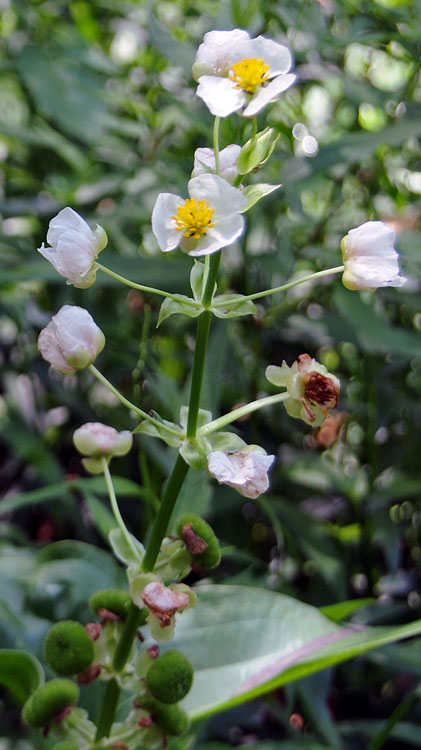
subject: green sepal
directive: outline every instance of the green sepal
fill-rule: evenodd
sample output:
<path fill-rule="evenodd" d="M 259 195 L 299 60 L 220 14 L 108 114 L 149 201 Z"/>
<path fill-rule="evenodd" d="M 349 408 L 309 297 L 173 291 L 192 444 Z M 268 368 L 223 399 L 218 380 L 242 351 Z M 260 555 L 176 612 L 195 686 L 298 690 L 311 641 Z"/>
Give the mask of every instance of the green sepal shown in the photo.
<path fill-rule="evenodd" d="M 237 167 L 239 174 L 244 175 L 261 166 L 269 159 L 279 139 L 280 134 L 276 132 L 274 128 L 267 127 L 246 142 L 242 148 L 238 158 Z"/>
<path fill-rule="evenodd" d="M 243 189 L 243 194 L 247 199 L 248 202 L 246 208 L 239 213 L 245 213 L 265 196 L 282 187 L 282 184 L 278 184 L 256 183 L 248 186 Z"/>
<path fill-rule="evenodd" d="M 167 445 L 178 448 L 184 438 L 184 433 L 180 426 L 172 422 L 166 420 L 162 420 L 163 425 L 166 425 L 180 434 L 179 438 L 170 434 L 164 428 L 160 429 L 159 425 L 152 424 L 146 420 L 144 420 L 134 429 L 134 434 L 144 434 L 162 439 Z"/>
<path fill-rule="evenodd" d="M 216 296 L 213 300 L 211 310 L 214 315 L 219 318 L 232 318 L 251 314 L 256 315 L 258 310 L 252 300 L 242 299 L 242 295 L 231 293 Z M 219 306 L 222 301 L 223 306 Z M 218 302 L 218 306 L 214 304 Z"/>
<path fill-rule="evenodd" d="M 197 437 L 191 440 L 187 439 L 184 440 L 179 449 L 179 453 L 188 465 L 198 470 L 207 467 L 207 456 L 211 449 L 209 441 L 203 437 Z"/>
<path fill-rule="evenodd" d="M 109 542 L 114 554 L 119 561 L 128 565 L 134 564 L 139 565 L 142 563 L 145 552 L 144 547 L 133 535 L 130 535 L 134 546 L 134 549 L 128 544 L 126 539 L 120 528 L 116 527 L 109 532 L 108 535 Z"/>
<path fill-rule="evenodd" d="M 243 439 L 233 432 L 215 432 L 207 436 L 207 439 L 211 445 L 212 451 L 240 451 L 247 447 L 247 443 Z"/>
<path fill-rule="evenodd" d="M 157 329 L 165 319 L 174 314 L 182 314 L 194 318 L 199 316 L 202 312 L 202 308 L 199 304 L 191 305 L 194 300 L 184 295 L 179 295 L 179 299 L 175 300 L 171 298 L 167 297 L 162 304 L 160 310 L 157 325 Z M 188 300 L 188 302 L 184 302 L 183 300 Z"/>

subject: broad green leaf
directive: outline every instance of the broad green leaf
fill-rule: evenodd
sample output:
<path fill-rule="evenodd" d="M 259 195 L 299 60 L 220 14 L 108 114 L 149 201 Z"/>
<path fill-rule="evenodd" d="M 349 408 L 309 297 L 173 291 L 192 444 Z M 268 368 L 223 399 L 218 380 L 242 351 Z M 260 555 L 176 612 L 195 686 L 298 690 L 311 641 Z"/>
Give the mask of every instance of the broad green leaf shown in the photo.
<path fill-rule="evenodd" d="M 134 536 L 130 534 L 134 549 L 129 545 L 120 528 L 116 527 L 109 532 L 108 536 L 110 545 L 116 557 L 122 562 L 128 565 L 133 563 L 137 564 L 141 564 L 143 559 L 145 550 L 142 544 Z"/>
<path fill-rule="evenodd" d="M 159 327 L 164 320 L 174 314 L 183 314 L 189 317 L 193 317 L 194 318 L 199 316 L 203 310 L 199 305 L 195 306 L 191 304 L 192 300 L 188 297 L 180 294 L 180 300 L 175 300 L 167 297 L 162 304 L 160 309 L 157 327 Z M 183 300 L 189 300 L 189 302 L 183 302 Z"/>
<path fill-rule="evenodd" d="M 266 590 L 237 586 L 209 586 L 200 586 L 198 593 L 198 603 L 195 609 L 186 611 L 178 620 L 176 635 L 170 647 L 180 649 L 192 662 L 196 670 L 194 685 L 184 704 L 194 719 L 202 717 L 241 703 L 288 683 L 385 644 L 421 633 L 421 620 L 403 626 L 374 628 L 339 627 L 320 613 L 316 608 L 286 596 Z"/>
<path fill-rule="evenodd" d="M 252 300 L 242 299 L 240 295 L 234 293 L 232 294 L 227 294 L 219 295 L 214 298 L 212 308 L 211 308 L 214 315 L 219 318 L 232 318 L 250 314 L 255 315 L 258 313 L 255 305 Z M 218 302 L 218 306 L 214 304 Z"/>
<path fill-rule="evenodd" d="M 40 685 L 44 683 L 44 673 L 41 665 L 35 657 L 28 652 L 10 649 L 2 649 L 0 652 L 0 684 L 8 689 L 19 703 L 23 705 L 32 692 Z"/>
<path fill-rule="evenodd" d="M 244 188 L 243 193 L 247 199 L 248 202 L 246 208 L 240 213 L 245 213 L 265 196 L 273 192 L 282 186 L 282 184 L 276 184 L 256 183 L 248 186 Z"/>
<path fill-rule="evenodd" d="M 339 623 L 361 608 L 368 605 L 376 603 L 376 599 L 372 598 L 365 598 L 361 599 L 357 599 L 342 602 L 318 608 L 323 614 L 334 622 Z"/>

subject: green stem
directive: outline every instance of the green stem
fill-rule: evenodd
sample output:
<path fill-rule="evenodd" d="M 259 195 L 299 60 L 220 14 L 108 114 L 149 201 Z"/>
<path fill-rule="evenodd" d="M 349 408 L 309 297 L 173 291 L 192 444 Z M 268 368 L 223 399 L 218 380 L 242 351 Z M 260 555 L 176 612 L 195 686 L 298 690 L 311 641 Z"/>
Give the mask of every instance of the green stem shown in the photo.
<path fill-rule="evenodd" d="M 168 524 L 177 499 L 181 488 L 189 468 L 182 457 L 178 455 L 177 459 L 167 483 L 162 499 L 159 511 L 154 522 L 151 535 L 146 550 L 142 565 L 142 569 L 146 572 L 153 571 L 156 560 L 160 550 L 162 540 L 166 533 Z"/>
<path fill-rule="evenodd" d="M 139 627 L 146 620 L 146 608 L 141 610 L 133 602 L 130 606 L 116 650 L 113 659 L 113 667 L 116 672 L 120 672 L 126 664 L 131 648 Z"/>
<path fill-rule="evenodd" d="M 215 166 L 216 174 L 219 175 L 221 174 L 220 167 L 220 160 L 219 139 L 219 135 L 220 119 L 217 115 L 215 118 L 213 132 L 213 140 L 215 160 Z"/>
<path fill-rule="evenodd" d="M 257 127 L 258 123 L 257 120 L 257 116 L 254 116 L 252 120 L 252 139 L 256 139 L 255 138 L 257 134 Z"/>
<path fill-rule="evenodd" d="M 104 737 L 108 737 L 109 733 L 111 729 L 120 693 L 120 688 L 116 678 L 111 678 L 107 683 L 106 689 L 100 716 L 97 727 L 97 730 L 95 740 L 97 742 Z"/>
<path fill-rule="evenodd" d="M 197 424 L 203 381 L 210 327 L 212 318 L 212 314 L 209 310 L 205 310 L 200 316 L 198 320 L 194 359 L 192 374 L 192 378 L 187 427 L 187 437 L 191 439 L 195 437 L 197 429 Z M 220 260 L 220 252 L 211 256 L 204 294 L 202 303 L 205 308 L 211 304 Z"/>
<path fill-rule="evenodd" d="M 333 274 L 341 273 L 344 269 L 343 265 L 327 269 L 302 277 L 296 279 L 278 287 L 273 288 L 246 296 L 239 297 L 237 301 L 235 298 L 230 300 L 230 304 L 234 304 L 237 302 L 243 302 L 247 300 L 254 300 L 266 297 L 277 293 L 286 291 L 303 283 L 307 282 Z M 227 305 L 226 301 L 216 301 L 213 307 L 223 307 Z"/>
<path fill-rule="evenodd" d="M 395 725 L 399 721 L 406 715 L 407 715 L 416 701 L 419 701 L 419 691 L 415 691 L 409 696 L 404 698 L 384 724 L 382 728 L 375 738 L 374 737 L 369 746 L 369 750 L 381 750 L 383 747 Z"/>
<path fill-rule="evenodd" d="M 136 283 L 112 271 L 101 264 L 97 263 L 98 268 L 111 277 L 130 287 L 138 290 L 152 293 L 178 301 L 180 301 L 193 307 L 199 307 L 198 303 L 186 297 L 178 295 L 174 295 L 166 291 Z"/>
<path fill-rule="evenodd" d="M 201 437 L 221 429 L 244 416 L 245 416 L 264 407 L 278 403 L 280 403 L 291 397 L 288 392 L 284 392 L 256 400 L 234 410 L 208 423 L 199 429 L 198 433 Z"/>
<path fill-rule="evenodd" d="M 127 529 L 120 512 L 117 501 L 111 476 L 106 458 L 102 456 L 102 463 L 105 481 L 107 486 L 111 506 L 115 519 L 128 545 L 136 557 L 137 553 L 135 545 L 131 536 Z"/>
<path fill-rule="evenodd" d="M 180 438 L 180 432 L 175 430 L 168 426 L 162 421 L 156 419 L 132 403 L 121 394 L 105 377 L 94 365 L 90 365 L 89 369 L 93 375 L 115 395 L 120 401 L 123 404 L 129 409 L 160 429 L 176 437 Z"/>

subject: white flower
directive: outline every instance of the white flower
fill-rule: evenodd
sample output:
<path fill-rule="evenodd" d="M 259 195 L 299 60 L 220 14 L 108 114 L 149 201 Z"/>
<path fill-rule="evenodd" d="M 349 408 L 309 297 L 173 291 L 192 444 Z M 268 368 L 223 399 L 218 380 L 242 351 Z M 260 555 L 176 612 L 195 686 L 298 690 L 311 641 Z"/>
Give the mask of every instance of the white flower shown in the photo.
<path fill-rule="evenodd" d="M 273 385 L 286 388 L 290 397 L 283 402 L 288 414 L 293 417 L 302 419 L 313 426 L 318 426 L 322 424 L 330 409 L 336 407 L 339 399 L 340 383 L 336 377 L 327 371 L 326 367 L 313 359 L 307 354 L 301 354 L 290 368 L 284 361 L 281 367 L 271 365 L 266 368 L 266 377 Z"/>
<path fill-rule="evenodd" d="M 374 289 L 384 286 L 390 286 L 401 287 L 407 279 L 399 275 L 399 257 L 394 247 L 395 233 L 391 228 L 381 221 L 369 221 L 350 231 L 341 241 L 341 248 L 345 269 L 342 279 L 344 286 L 351 290 Z"/>
<path fill-rule="evenodd" d="M 181 612 L 190 606 L 193 606 L 194 596 L 190 597 L 189 593 L 189 587 L 183 584 L 173 584 L 167 588 L 162 582 L 155 581 L 147 584 L 144 589 L 141 598 L 150 611 L 147 620 L 151 630 L 151 634 L 156 640 L 161 641 L 171 640 L 174 634 L 175 622 L 175 616 L 177 612 Z"/>
<path fill-rule="evenodd" d="M 105 338 L 101 330 L 95 323 L 90 314 L 83 308 L 76 306 L 64 305 L 40 333 L 38 340 L 38 348 L 43 357 L 62 373 L 74 373 L 77 369 L 82 369 L 93 363 L 97 356 L 102 350 L 105 344 Z"/>
<path fill-rule="evenodd" d="M 189 199 L 185 200 L 171 193 L 161 193 L 158 197 L 152 213 L 152 229 L 161 250 L 167 252 L 175 249 L 178 245 L 192 256 L 207 255 L 233 243 L 242 234 L 244 227 L 244 220 L 240 213 L 247 207 L 247 200 L 238 189 L 232 186 L 220 176 L 209 174 L 202 174 L 191 179 L 188 184 Z"/>
<path fill-rule="evenodd" d="M 193 69 L 193 75 L 198 81 L 197 95 L 202 98 L 214 116 L 225 117 L 238 110 L 243 110 L 242 115 L 249 117 L 254 116 L 269 103 L 278 99 L 280 95 L 294 83 L 296 76 L 288 72 L 292 64 L 291 54 L 287 47 L 261 36 L 251 40 L 248 33 L 242 30 L 236 29 L 230 31 L 212 31 L 205 34 L 204 41 L 199 47 Z"/>
<path fill-rule="evenodd" d="M 133 442 L 132 433 L 127 430 L 119 432 L 113 427 L 97 422 L 91 422 L 83 425 L 76 430 L 73 435 L 73 442 L 78 451 L 84 455 L 97 457 L 106 456 L 122 456 L 129 452 Z"/>
<path fill-rule="evenodd" d="M 58 273 L 67 278 L 67 283 L 79 288 L 88 288 L 95 282 L 96 274 L 96 259 L 107 243 L 107 236 L 103 228 L 97 224 L 94 232 L 82 217 L 70 207 L 65 207 L 50 222 L 46 240 L 52 247 L 46 247 L 43 242 L 38 250 L 54 267 Z"/>
<path fill-rule="evenodd" d="M 213 451 L 208 456 L 208 471 L 221 484 L 226 484 L 235 489 L 241 494 L 249 498 L 255 499 L 267 490 L 269 485 L 268 476 L 268 471 L 276 456 L 267 455 L 262 447 L 251 445 L 241 452 Z"/>
<path fill-rule="evenodd" d="M 241 150 L 241 146 L 234 144 L 230 144 L 220 152 L 220 176 L 232 184 L 238 175 L 237 161 Z M 215 153 L 213 148 L 199 148 L 195 150 L 194 159 L 194 165 L 192 178 L 204 173 L 216 173 Z"/>

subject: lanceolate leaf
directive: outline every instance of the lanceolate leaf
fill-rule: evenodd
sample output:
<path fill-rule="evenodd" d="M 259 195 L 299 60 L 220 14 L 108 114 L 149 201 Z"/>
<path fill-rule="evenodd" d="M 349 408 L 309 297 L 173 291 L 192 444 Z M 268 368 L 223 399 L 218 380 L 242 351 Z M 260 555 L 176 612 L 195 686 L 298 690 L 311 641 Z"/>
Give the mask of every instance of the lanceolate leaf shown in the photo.
<path fill-rule="evenodd" d="M 244 702 L 283 685 L 385 644 L 421 633 L 421 621 L 397 627 L 362 628 L 358 626 L 341 627 L 325 617 L 318 609 L 286 596 L 270 591 L 238 586 L 209 586 L 200 586 L 198 603 L 194 610 L 188 610 L 178 619 L 176 635 L 170 647 L 180 649 L 191 660 L 196 670 L 194 684 L 191 692 L 183 704 L 193 718 L 203 717 Z"/>

